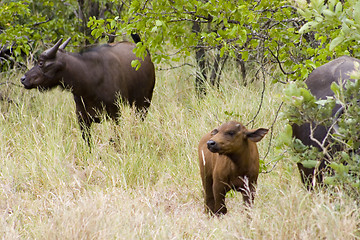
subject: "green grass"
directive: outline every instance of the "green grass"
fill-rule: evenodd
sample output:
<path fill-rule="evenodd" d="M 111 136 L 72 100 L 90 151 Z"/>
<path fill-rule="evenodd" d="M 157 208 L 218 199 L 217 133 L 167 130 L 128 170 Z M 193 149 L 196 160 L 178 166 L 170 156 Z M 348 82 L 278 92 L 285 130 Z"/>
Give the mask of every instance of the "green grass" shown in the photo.
<path fill-rule="evenodd" d="M 206 97 L 200 100 L 195 97 L 192 70 L 185 67 L 181 69 L 157 72 L 157 81 L 151 108 L 145 121 L 139 120 L 130 107 L 123 106 L 119 126 L 108 120 L 92 126 L 94 147 L 91 152 L 81 137 L 75 114 L 75 106 L 71 93 L 58 90 L 42 93 L 35 90 L 27 90 L 11 85 L 2 87 L 3 91 L 18 104 L 0 103 L 0 231 L 3 239 L 359 239 L 360 211 L 355 202 L 340 191 L 309 193 L 303 188 L 295 164 L 285 160 L 279 163 L 270 174 L 260 174 L 254 207 L 248 211 L 243 208 L 241 194 L 229 194 L 227 200 L 228 214 L 217 219 L 204 214 L 202 190 L 197 157 L 197 145 L 202 135 L 216 127 L 222 122 L 232 119 L 239 120 L 245 124 L 251 121 L 258 110 L 263 81 L 259 79 L 245 89 L 238 81 L 239 74 L 235 71 L 226 71 L 223 75 L 223 84 L 220 90 L 210 90 Z M 271 127 L 281 100 L 282 85 L 274 85 L 267 83 L 262 107 L 254 123 L 254 127 Z M 266 154 L 270 138 L 270 133 L 258 144 L 261 158 Z M 21 73 L 1 74 L 1 81 L 19 82 Z M 273 135 L 274 140 L 282 130 L 284 122 L 279 120 L 274 124 Z M 278 154 L 272 148 L 264 162 L 271 162 Z"/>

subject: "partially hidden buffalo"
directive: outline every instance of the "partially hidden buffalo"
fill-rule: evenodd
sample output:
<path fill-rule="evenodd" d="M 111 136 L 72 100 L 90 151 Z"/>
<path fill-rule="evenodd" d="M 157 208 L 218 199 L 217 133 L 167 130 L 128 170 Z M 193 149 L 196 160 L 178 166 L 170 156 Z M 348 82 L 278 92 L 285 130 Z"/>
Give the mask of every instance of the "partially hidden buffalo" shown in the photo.
<path fill-rule="evenodd" d="M 70 40 L 70 38 L 62 44 L 62 38 L 51 48 L 43 52 L 39 57 L 38 61 L 34 67 L 27 72 L 20 80 L 26 89 L 37 88 L 41 90 L 47 90 L 59 86 L 72 92 L 76 106 L 76 113 L 84 139 L 89 141 L 90 136 L 89 131 L 90 127 L 93 122 L 100 123 L 100 115 L 104 110 L 113 119 L 117 119 L 119 108 L 118 102 L 119 98 L 123 101 L 135 106 L 136 110 L 145 115 L 150 104 L 152 97 L 155 80 L 155 73 L 154 66 L 148 53 L 144 60 L 138 59 L 132 51 L 137 45 L 126 41 L 113 44 L 107 44 L 79 53 L 71 53 L 64 50 Z M 131 61 L 137 59 L 141 62 L 141 67 L 137 70 L 131 66 Z M 136 34 L 132 35 L 135 42 L 140 41 L 140 37 Z"/>
<path fill-rule="evenodd" d="M 311 93 L 318 99 L 326 99 L 327 96 L 334 96 L 334 94 L 330 87 L 333 82 L 344 83 L 350 79 L 351 72 L 352 72 L 356 69 L 355 62 L 360 64 L 360 60 L 347 56 L 342 56 L 315 69 L 309 76 L 305 82 Z M 321 161 L 317 169 L 313 168 L 307 168 L 301 163 L 297 164 L 299 169 L 302 181 L 309 191 L 312 189 L 315 183 L 322 185 L 323 181 L 323 175 L 327 165 L 328 159 L 324 158 Z M 321 147 L 314 141 L 310 139 L 310 123 L 306 123 L 299 126 L 295 124 L 292 125 L 293 132 L 293 136 L 302 141 L 303 144 L 307 146 L 312 146 L 317 148 L 322 151 Z M 319 126 L 314 130 L 313 137 L 320 142 L 323 142 L 329 130 L 326 126 Z M 336 105 L 333 111 L 333 115 L 337 114 L 338 115 L 341 110 L 339 105 Z M 329 144 L 328 140 L 325 144 Z"/>
<path fill-rule="evenodd" d="M 226 214 L 227 210 L 225 203 L 225 194 L 232 189 L 242 192 L 244 203 L 251 207 L 254 197 L 256 184 L 259 172 L 259 155 L 256 143 L 262 139 L 269 130 L 262 128 L 250 130 L 246 129 L 241 123 L 235 121 L 231 121 L 221 125 L 220 127 L 215 129 L 203 136 L 199 143 L 198 152 L 200 171 L 205 197 L 205 208 L 207 212 L 217 215 Z"/>

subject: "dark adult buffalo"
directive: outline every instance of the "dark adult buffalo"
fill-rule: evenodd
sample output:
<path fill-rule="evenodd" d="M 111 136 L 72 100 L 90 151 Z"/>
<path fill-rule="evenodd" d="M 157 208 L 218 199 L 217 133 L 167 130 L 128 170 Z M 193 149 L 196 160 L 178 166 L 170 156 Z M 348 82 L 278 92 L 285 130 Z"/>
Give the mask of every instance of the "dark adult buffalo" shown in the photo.
<path fill-rule="evenodd" d="M 154 66 L 148 53 L 144 60 L 138 59 L 133 52 L 136 44 L 128 42 L 122 42 L 114 44 L 107 44 L 79 53 L 74 53 L 66 52 L 64 49 L 70 40 L 70 38 L 61 45 L 62 38 L 51 48 L 43 52 L 39 57 L 37 64 L 24 75 L 20 80 L 26 89 L 37 88 L 41 90 L 46 90 L 59 86 L 72 92 L 75 100 L 77 117 L 81 128 L 84 139 L 89 139 L 89 130 L 92 123 L 100 121 L 99 114 L 105 110 L 112 119 L 117 119 L 119 108 L 118 103 L 119 97 L 123 101 L 135 106 L 136 110 L 146 115 L 152 97 L 155 80 L 155 73 Z M 142 65 L 137 71 L 131 66 L 131 62 L 137 58 Z M 133 38 L 135 42 L 141 41 L 137 34 Z"/>
<path fill-rule="evenodd" d="M 319 67 L 313 71 L 305 82 L 311 93 L 318 99 L 326 99 L 326 96 L 333 96 L 334 94 L 330 87 L 333 82 L 345 82 L 349 79 L 351 74 L 357 67 L 353 64 L 356 62 L 360 64 L 360 60 L 347 56 L 343 56 Z M 327 160 L 325 157 L 321 162 L 317 170 L 314 168 L 307 168 L 300 163 L 297 164 L 300 172 L 302 181 L 308 189 L 312 189 L 313 185 L 314 175 L 316 176 L 316 182 L 321 184 L 323 181 L 323 172 L 326 167 Z M 295 124 L 292 126 L 293 130 L 293 135 L 300 140 L 301 140 L 304 145 L 317 147 L 321 151 L 322 151 L 321 147 L 315 142 L 310 139 L 310 123 L 299 126 Z M 321 143 L 324 139 L 329 129 L 323 126 L 318 126 L 315 130 L 313 136 Z M 339 114 L 340 105 L 337 105 L 333 110 L 333 115 Z"/>

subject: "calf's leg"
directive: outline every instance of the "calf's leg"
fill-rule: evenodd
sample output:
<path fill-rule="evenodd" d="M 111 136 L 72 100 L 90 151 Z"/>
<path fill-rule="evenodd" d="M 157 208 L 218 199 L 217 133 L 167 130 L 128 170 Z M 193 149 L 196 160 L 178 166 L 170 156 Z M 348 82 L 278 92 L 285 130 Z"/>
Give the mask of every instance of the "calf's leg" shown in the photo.
<path fill-rule="evenodd" d="M 213 186 L 213 190 L 215 201 L 214 214 L 218 215 L 225 214 L 227 213 L 227 209 L 225 203 L 225 194 L 226 196 L 227 189 L 226 185 L 222 182 L 218 180 L 214 180 Z"/>
<path fill-rule="evenodd" d="M 207 212 L 214 213 L 215 207 L 215 201 L 213 191 L 213 180 L 211 176 L 207 177 L 203 180 L 204 191 L 205 197 L 205 211 Z"/>

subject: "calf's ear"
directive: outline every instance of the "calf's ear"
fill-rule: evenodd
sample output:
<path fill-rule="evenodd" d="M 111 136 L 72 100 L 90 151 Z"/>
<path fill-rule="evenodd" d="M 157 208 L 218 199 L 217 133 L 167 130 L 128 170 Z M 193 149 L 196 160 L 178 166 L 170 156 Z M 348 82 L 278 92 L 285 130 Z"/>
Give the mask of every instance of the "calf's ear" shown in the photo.
<path fill-rule="evenodd" d="M 254 142 L 258 142 L 259 141 L 267 134 L 268 130 L 269 129 L 261 128 L 257 128 L 259 129 L 249 130 L 246 132 L 246 137 L 250 140 Z"/>

